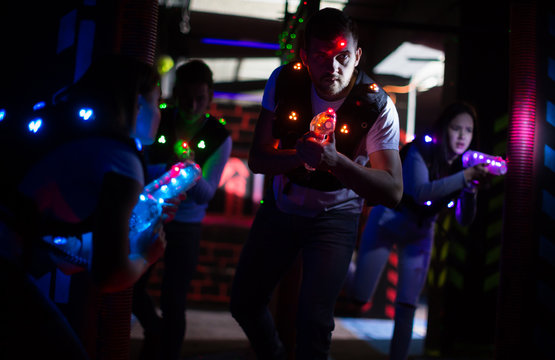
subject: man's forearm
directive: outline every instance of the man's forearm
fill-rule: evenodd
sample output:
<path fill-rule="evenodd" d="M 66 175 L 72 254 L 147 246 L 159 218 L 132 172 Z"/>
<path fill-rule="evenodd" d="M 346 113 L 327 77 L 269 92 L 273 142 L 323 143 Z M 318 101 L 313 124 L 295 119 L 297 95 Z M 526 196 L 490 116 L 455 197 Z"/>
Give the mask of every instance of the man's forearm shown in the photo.
<path fill-rule="evenodd" d="M 391 208 L 396 206 L 401 199 L 403 190 L 402 182 L 395 178 L 394 174 L 382 169 L 374 169 L 363 166 L 351 160 L 342 154 L 338 154 L 337 164 L 329 170 L 347 187 L 351 189 L 371 204 L 376 205 L 380 204 Z"/>

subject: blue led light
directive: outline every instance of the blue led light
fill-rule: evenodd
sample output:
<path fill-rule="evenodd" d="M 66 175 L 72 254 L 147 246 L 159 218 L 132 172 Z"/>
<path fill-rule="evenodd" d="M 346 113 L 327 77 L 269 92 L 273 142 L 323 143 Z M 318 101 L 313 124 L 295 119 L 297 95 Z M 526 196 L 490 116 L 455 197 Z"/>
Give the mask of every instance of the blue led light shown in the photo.
<path fill-rule="evenodd" d="M 67 242 L 67 238 L 58 236 L 53 239 L 53 243 L 57 245 L 65 245 Z"/>
<path fill-rule="evenodd" d="M 94 113 L 92 109 L 88 108 L 81 108 L 79 111 L 79 117 L 86 121 L 90 119 L 94 118 Z"/>
<path fill-rule="evenodd" d="M 448 208 L 452 208 L 455 204 L 454 201 L 450 201 L 447 206 Z"/>
<path fill-rule="evenodd" d="M 269 43 L 265 43 L 249 41 L 232 40 L 226 39 L 204 38 L 200 41 L 207 44 L 219 45 L 232 46 L 242 47 L 257 48 L 275 50 L 279 50 L 279 44 Z"/>
<path fill-rule="evenodd" d="M 432 137 L 428 135 L 425 135 L 424 137 L 424 141 L 427 143 L 429 143 L 433 141 Z"/>
<path fill-rule="evenodd" d="M 37 118 L 29 122 L 28 127 L 30 132 L 37 133 L 42 124 L 42 120 L 41 118 Z"/>
<path fill-rule="evenodd" d="M 33 106 L 33 110 L 35 111 L 42 108 L 46 106 L 46 103 L 44 101 L 40 101 L 42 102 L 39 102 L 34 105 Z"/>
<path fill-rule="evenodd" d="M 137 150 L 140 151 L 142 150 L 142 145 L 141 141 L 137 138 L 135 138 L 135 142 Z"/>
<path fill-rule="evenodd" d="M 0 109 L 0 121 L 4 120 L 6 113 L 5 109 Z"/>
<path fill-rule="evenodd" d="M 425 204 L 427 206 L 431 206 L 432 204 L 432 202 L 430 201 L 426 201 Z"/>

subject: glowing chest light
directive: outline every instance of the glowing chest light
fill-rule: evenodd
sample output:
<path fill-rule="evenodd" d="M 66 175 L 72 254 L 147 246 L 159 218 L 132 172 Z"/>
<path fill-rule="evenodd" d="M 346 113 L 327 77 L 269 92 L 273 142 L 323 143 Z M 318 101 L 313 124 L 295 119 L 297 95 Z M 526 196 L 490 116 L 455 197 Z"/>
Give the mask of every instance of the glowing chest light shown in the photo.
<path fill-rule="evenodd" d="M 296 112 L 295 111 L 291 111 L 289 115 L 289 119 L 293 121 L 294 121 L 298 120 L 298 116 Z"/>

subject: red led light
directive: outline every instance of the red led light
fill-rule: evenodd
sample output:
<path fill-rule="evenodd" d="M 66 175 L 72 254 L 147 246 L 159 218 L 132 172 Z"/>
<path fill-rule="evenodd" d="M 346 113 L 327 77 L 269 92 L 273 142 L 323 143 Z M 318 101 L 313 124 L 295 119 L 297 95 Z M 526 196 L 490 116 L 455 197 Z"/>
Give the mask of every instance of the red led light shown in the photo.
<path fill-rule="evenodd" d="M 346 124 L 344 125 L 340 128 L 340 132 L 344 134 L 348 134 L 349 133 L 349 129 L 347 125 Z"/>
<path fill-rule="evenodd" d="M 294 70 L 300 70 L 302 68 L 302 64 L 299 62 L 297 62 L 293 67 Z"/>

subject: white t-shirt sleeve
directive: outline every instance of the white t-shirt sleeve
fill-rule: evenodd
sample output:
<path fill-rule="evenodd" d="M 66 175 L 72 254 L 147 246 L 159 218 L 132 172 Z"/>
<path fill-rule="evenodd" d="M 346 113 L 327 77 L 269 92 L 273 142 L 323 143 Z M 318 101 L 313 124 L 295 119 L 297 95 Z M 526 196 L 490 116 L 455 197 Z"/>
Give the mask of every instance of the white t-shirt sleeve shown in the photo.
<path fill-rule="evenodd" d="M 399 124 L 399 117 L 394 104 L 388 96 L 386 106 L 376 120 L 374 124 L 368 133 L 366 139 L 366 147 L 368 155 L 374 152 L 382 150 L 399 150 L 399 139 L 400 135 Z"/>
<path fill-rule="evenodd" d="M 283 66 L 280 66 L 273 71 L 268 80 L 265 86 L 262 102 L 262 107 L 270 111 L 274 112 L 276 107 L 275 99 L 275 95 L 277 78 Z"/>

